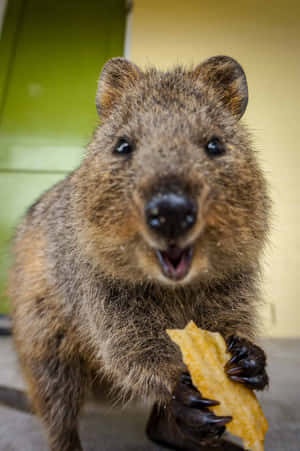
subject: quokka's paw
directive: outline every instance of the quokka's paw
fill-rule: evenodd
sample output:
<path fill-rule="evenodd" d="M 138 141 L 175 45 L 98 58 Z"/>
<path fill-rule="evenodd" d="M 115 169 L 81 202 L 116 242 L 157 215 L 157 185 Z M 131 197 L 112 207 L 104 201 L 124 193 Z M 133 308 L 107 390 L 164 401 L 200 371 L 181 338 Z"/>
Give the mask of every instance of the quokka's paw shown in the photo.
<path fill-rule="evenodd" d="M 233 417 L 227 416 L 217 416 L 208 408 L 210 407 L 218 405 L 218 401 L 203 398 L 199 391 L 193 386 L 191 378 L 188 373 L 183 373 L 180 380 L 176 386 L 170 405 L 170 411 L 183 432 L 194 441 L 199 442 L 199 444 L 220 438 L 225 430 L 225 425 L 231 421 Z"/>
<path fill-rule="evenodd" d="M 188 373 L 183 373 L 174 390 L 173 396 L 170 402 L 164 406 L 154 405 L 147 426 L 147 434 L 150 439 L 158 443 L 173 449 L 183 451 L 244 451 L 244 448 L 223 439 L 221 437 L 225 430 L 225 425 L 232 420 L 232 416 L 217 416 L 208 408 L 219 404 L 218 401 L 207 399 L 202 397 L 200 392 L 193 386 L 191 378 Z"/>
<path fill-rule="evenodd" d="M 227 349 L 232 355 L 232 357 L 225 366 L 225 371 L 232 381 L 243 383 L 249 388 L 257 390 L 263 390 L 268 385 L 269 379 L 266 370 L 266 356 L 264 352 L 261 348 L 244 338 L 232 334 L 227 341 Z"/>

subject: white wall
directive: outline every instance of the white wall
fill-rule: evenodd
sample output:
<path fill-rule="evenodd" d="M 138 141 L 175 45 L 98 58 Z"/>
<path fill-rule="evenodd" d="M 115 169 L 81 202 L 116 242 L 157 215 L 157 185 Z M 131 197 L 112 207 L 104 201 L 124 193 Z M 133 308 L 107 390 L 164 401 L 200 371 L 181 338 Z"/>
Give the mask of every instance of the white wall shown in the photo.
<path fill-rule="evenodd" d="M 212 0 L 208 1 L 192 0 L 135 0 L 133 10 L 131 48 L 130 56 L 133 61 L 141 66 L 154 64 L 162 68 L 170 67 L 177 63 L 196 64 L 212 55 L 227 54 L 237 59 L 244 68 L 248 79 L 250 96 L 245 121 L 253 133 L 256 146 L 271 185 L 274 202 L 273 228 L 271 237 L 272 245 L 268 250 L 264 289 L 267 302 L 265 328 L 265 333 L 280 336 L 300 336 L 300 286 L 299 281 L 300 255 L 300 160 L 299 139 L 300 117 L 300 92 L 299 88 L 300 72 L 300 0 L 274 0 L 270 1 L 254 0 Z"/>

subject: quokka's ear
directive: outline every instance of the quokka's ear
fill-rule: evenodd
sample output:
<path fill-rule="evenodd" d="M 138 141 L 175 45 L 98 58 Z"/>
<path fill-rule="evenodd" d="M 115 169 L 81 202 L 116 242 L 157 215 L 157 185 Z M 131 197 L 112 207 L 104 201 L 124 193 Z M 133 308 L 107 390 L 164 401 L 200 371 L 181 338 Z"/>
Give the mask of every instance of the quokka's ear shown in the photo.
<path fill-rule="evenodd" d="M 105 119 L 109 114 L 113 106 L 119 102 L 122 95 L 126 90 L 134 85 L 141 76 L 141 70 L 135 65 L 124 58 L 116 57 L 118 58 L 113 58 L 108 61 L 103 68 L 100 76 L 96 98 L 96 107 L 101 119 Z"/>
<path fill-rule="evenodd" d="M 246 109 L 248 101 L 248 88 L 245 74 L 242 68 L 238 62 L 232 58 L 227 56 L 216 56 L 206 60 L 194 69 L 193 74 L 196 82 L 200 82 L 201 85 L 213 90 L 213 93 L 217 100 L 219 102 L 232 113 L 237 120 L 241 118 Z"/>

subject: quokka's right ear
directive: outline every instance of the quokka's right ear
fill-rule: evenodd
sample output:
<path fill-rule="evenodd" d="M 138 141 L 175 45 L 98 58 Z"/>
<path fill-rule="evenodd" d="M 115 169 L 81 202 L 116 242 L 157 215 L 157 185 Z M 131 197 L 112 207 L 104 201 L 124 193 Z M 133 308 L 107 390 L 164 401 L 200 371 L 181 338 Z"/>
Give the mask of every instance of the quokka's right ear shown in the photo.
<path fill-rule="evenodd" d="M 200 85 L 200 89 L 205 86 L 205 88 L 213 91 L 216 99 L 238 120 L 242 117 L 246 109 L 248 101 L 248 89 L 246 77 L 243 69 L 237 61 L 230 57 L 221 55 L 209 58 L 198 66 L 196 68 L 193 72 L 193 76 L 196 84 Z"/>
<path fill-rule="evenodd" d="M 96 107 L 101 119 L 105 119 L 110 113 L 112 109 L 120 100 L 124 92 L 129 88 L 134 86 L 141 76 L 142 73 L 137 66 L 124 58 L 117 57 L 109 60 L 103 68 L 100 76 L 96 98 Z"/>

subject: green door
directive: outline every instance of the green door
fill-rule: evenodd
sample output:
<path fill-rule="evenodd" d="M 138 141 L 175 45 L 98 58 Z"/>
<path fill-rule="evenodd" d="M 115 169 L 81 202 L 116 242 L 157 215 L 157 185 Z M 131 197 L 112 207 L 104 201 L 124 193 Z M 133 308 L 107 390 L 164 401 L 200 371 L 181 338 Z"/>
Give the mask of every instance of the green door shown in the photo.
<path fill-rule="evenodd" d="M 125 20 L 125 0 L 87 0 L 80 2 L 72 0 L 9 0 L 0 43 L 0 227 L 0 312 L 8 311 L 9 307 L 5 292 L 7 269 L 10 263 L 9 247 L 14 228 L 27 207 L 43 192 L 79 164 L 85 147 L 91 136 L 98 119 L 95 108 L 96 83 L 102 66 L 108 58 L 123 55 Z"/>

